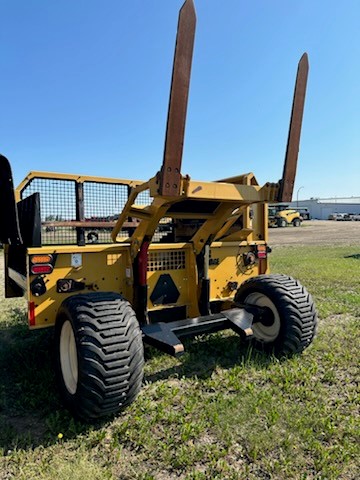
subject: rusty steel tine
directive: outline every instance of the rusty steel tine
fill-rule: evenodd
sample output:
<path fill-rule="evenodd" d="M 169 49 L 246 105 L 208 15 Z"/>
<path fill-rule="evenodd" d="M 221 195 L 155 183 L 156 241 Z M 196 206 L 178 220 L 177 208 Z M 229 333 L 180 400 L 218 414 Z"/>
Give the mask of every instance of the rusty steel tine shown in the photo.
<path fill-rule="evenodd" d="M 292 200 L 297 164 L 303 115 L 305 99 L 307 80 L 309 67 L 307 54 L 305 52 L 299 61 L 295 87 L 290 124 L 286 152 L 283 173 L 278 197 L 278 201 L 283 202 L 288 202 Z"/>
<path fill-rule="evenodd" d="M 196 16 L 193 0 L 186 0 L 179 13 L 178 26 L 174 59 L 169 103 L 166 132 L 163 162 L 160 177 L 160 184 L 159 193 L 164 196 L 176 196 L 180 194 L 181 172 L 181 167 L 185 127 L 192 59 L 196 22 Z"/>

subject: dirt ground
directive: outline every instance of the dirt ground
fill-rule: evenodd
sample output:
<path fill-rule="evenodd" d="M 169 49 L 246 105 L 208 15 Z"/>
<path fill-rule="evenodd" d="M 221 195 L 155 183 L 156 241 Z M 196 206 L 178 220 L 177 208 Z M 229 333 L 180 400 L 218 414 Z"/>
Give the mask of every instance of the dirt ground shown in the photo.
<path fill-rule="evenodd" d="M 352 245 L 360 244 L 360 221 L 338 221 L 316 220 L 312 220 L 303 222 L 301 227 L 297 228 L 292 226 L 281 228 L 276 227 L 269 229 L 269 245 L 273 247 L 284 245 Z"/>

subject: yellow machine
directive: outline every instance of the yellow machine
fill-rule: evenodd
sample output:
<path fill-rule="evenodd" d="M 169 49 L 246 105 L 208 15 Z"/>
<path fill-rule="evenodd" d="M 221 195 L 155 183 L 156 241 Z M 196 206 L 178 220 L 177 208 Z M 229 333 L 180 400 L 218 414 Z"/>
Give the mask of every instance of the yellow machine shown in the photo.
<path fill-rule="evenodd" d="M 280 205 L 269 205 L 268 210 L 268 223 L 269 227 L 285 227 L 291 225 L 295 227 L 301 226 L 303 219 L 299 212 L 297 210 L 288 208 L 288 206 Z"/>
<path fill-rule="evenodd" d="M 294 184 L 308 69 L 307 54 L 301 58 L 298 68 L 283 176 L 281 181 L 259 185 L 253 173 L 211 182 L 198 181 L 180 173 L 195 24 L 195 12 L 192 0 L 186 0 L 180 12 L 173 71 L 163 163 L 159 172 L 148 181 L 113 179 L 39 172 L 31 172 L 14 192 L 10 167 L 5 157 L 0 157 L 3 202 L 1 241 L 5 246 L 6 297 L 27 295 L 29 328 L 34 329 L 55 326 L 56 370 L 59 388 L 65 405 L 76 415 L 87 420 L 115 413 L 135 399 L 142 382 L 145 342 L 172 355 L 180 355 L 184 352 L 183 337 L 230 329 L 263 350 L 282 356 L 301 352 L 311 343 L 316 331 L 317 317 L 312 298 L 298 281 L 285 275 L 270 275 L 268 259 L 268 202 L 290 201 Z"/>

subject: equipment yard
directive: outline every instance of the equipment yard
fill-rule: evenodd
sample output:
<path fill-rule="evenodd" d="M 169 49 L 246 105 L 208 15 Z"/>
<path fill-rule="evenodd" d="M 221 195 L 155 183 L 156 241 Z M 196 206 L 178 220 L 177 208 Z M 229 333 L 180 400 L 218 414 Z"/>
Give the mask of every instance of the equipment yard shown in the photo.
<path fill-rule="evenodd" d="M 271 247 L 285 246 L 316 245 L 353 245 L 359 243 L 360 235 L 360 222 L 352 221 L 345 222 L 322 220 L 313 220 L 304 222 L 300 228 L 295 228 L 291 226 L 284 228 L 277 228 L 269 229 L 269 243 Z"/>
<path fill-rule="evenodd" d="M 320 318 L 318 334 L 312 347 L 301 357 L 281 362 L 250 351 L 244 343 L 240 349 L 238 337 L 230 332 L 207 338 L 199 338 L 180 360 L 148 350 L 143 390 L 137 401 L 118 417 L 91 427 L 75 421 L 63 408 L 56 390 L 52 366 L 52 339 L 49 330 L 27 331 L 25 299 L 5 300 L 1 294 L 0 335 L 0 370 L 2 378 L 0 393 L 0 478 L 59 480 L 73 478 L 154 480 L 226 478 L 256 480 L 260 478 L 297 479 L 300 471 L 304 478 L 355 479 L 359 470 L 359 410 L 358 395 L 359 307 L 358 284 L 359 273 L 358 222 L 314 222 L 304 222 L 301 228 L 290 227 L 270 230 L 270 243 L 274 252 L 269 256 L 273 272 L 291 273 L 306 283 L 315 300 Z M 0 254 L 0 284 L 3 288 L 3 255 Z"/>
<path fill-rule="evenodd" d="M 275 184 L 271 178 L 261 186 L 252 172 L 208 182 L 196 180 L 181 171 L 196 16 L 193 0 L 186 0 L 179 13 L 162 167 L 147 181 L 35 171 L 30 171 L 15 190 L 9 160 L 0 154 L 1 218 L 0 289 L 0 344 L 0 479 L 27 479 L 162 480 L 357 479 L 359 470 L 358 334 L 359 312 L 359 221 L 302 221 L 299 211 L 274 209 L 273 223 L 268 205 L 291 203 L 294 188 L 309 64 L 306 52 L 298 63 L 282 177 Z M 268 231 L 269 223 L 278 227 Z"/>

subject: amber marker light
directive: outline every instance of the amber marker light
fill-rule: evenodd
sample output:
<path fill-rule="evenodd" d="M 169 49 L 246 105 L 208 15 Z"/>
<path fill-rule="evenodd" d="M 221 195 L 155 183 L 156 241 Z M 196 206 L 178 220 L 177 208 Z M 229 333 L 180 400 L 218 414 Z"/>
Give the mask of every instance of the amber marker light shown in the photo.
<path fill-rule="evenodd" d="M 53 259 L 52 255 L 48 254 L 44 255 L 35 255 L 31 256 L 31 262 L 33 265 L 36 264 L 47 264 L 51 263 Z"/>

